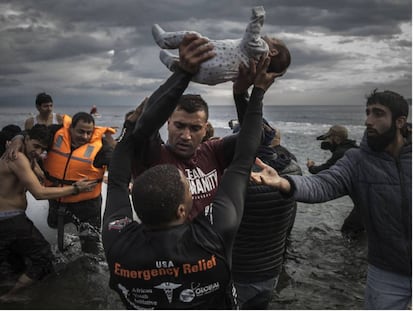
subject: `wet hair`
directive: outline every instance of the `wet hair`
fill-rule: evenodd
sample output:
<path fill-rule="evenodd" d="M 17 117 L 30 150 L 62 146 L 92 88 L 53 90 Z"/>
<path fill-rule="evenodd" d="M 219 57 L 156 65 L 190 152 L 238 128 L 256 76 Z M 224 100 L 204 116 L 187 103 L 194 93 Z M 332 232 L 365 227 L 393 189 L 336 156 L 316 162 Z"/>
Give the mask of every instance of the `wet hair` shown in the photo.
<path fill-rule="evenodd" d="M 2 129 L 0 132 L 0 156 L 3 154 L 6 148 L 6 142 L 10 140 L 15 136 L 21 132 L 21 128 L 18 125 L 10 124 L 6 126 L 2 128 Z"/>
<path fill-rule="evenodd" d="M 52 134 L 50 130 L 46 125 L 40 124 L 35 124 L 31 129 L 27 131 L 27 134 L 30 139 L 34 139 L 39 141 L 39 142 L 44 145 L 48 147 L 46 148 L 49 149 L 51 145 L 52 141 Z"/>
<path fill-rule="evenodd" d="M 17 125 L 13 124 L 9 124 L 2 128 L 1 132 L 2 132 L 10 136 L 10 139 L 14 137 L 16 135 L 22 131 L 20 127 Z"/>
<path fill-rule="evenodd" d="M 95 125 L 95 121 L 92 115 L 86 112 L 78 112 L 72 117 L 72 121 L 71 126 L 72 128 L 76 127 L 77 123 L 81 120 L 87 123 L 93 123 L 93 125 Z"/>
<path fill-rule="evenodd" d="M 396 120 L 398 117 L 403 116 L 408 117 L 409 110 L 409 106 L 407 101 L 401 95 L 397 93 L 392 91 L 386 90 L 382 92 L 378 92 L 377 89 L 374 89 L 371 94 L 367 96 L 367 100 L 366 105 L 367 106 L 374 104 L 379 104 L 388 107 L 392 113 L 393 120 Z"/>
<path fill-rule="evenodd" d="M 35 102 L 36 106 L 40 106 L 44 103 L 48 103 L 52 102 L 53 103 L 52 97 L 48 94 L 44 92 L 37 94 Z"/>
<path fill-rule="evenodd" d="M 188 113 L 194 113 L 198 111 L 204 111 L 206 115 L 206 120 L 208 120 L 209 115 L 209 111 L 207 103 L 204 100 L 200 95 L 188 94 L 186 94 L 181 96 L 177 103 L 177 110 L 183 110 L 187 112 Z"/>
<path fill-rule="evenodd" d="M 161 226 L 167 224 L 176 218 L 178 206 L 184 201 L 185 188 L 178 169 L 174 166 L 170 164 L 165 164 L 152 167 L 145 171 L 135 179 L 132 192 L 132 198 L 135 211 L 142 222 L 147 225 L 154 226 Z"/>

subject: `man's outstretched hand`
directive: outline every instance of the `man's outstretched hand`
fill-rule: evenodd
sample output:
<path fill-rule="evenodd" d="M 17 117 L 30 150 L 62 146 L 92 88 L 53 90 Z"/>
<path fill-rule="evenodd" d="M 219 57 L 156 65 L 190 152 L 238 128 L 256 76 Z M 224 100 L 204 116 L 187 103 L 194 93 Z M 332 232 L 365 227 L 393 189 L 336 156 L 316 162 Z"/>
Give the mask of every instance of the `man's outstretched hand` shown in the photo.
<path fill-rule="evenodd" d="M 265 185 L 279 189 L 282 192 L 288 192 L 292 189 L 288 180 L 282 177 L 280 177 L 276 170 L 262 162 L 259 158 L 256 158 L 255 163 L 262 170 L 258 172 L 251 172 L 250 180 L 257 184 Z"/>

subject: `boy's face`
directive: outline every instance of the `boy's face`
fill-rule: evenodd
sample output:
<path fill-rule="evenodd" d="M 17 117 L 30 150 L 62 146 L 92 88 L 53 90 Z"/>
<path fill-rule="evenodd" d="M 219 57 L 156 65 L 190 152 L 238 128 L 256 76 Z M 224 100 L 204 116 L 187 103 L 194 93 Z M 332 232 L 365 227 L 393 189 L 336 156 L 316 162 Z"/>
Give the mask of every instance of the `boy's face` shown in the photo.
<path fill-rule="evenodd" d="M 25 139 L 25 155 L 31 160 L 35 160 L 39 159 L 42 153 L 46 150 L 47 150 L 47 146 L 42 143 L 38 140 L 36 139 L 32 139 L 28 136 L 26 136 Z"/>
<path fill-rule="evenodd" d="M 40 114 L 45 115 L 49 114 L 53 112 L 53 103 L 51 102 L 47 102 L 49 103 L 43 103 L 37 106 L 37 108 Z"/>

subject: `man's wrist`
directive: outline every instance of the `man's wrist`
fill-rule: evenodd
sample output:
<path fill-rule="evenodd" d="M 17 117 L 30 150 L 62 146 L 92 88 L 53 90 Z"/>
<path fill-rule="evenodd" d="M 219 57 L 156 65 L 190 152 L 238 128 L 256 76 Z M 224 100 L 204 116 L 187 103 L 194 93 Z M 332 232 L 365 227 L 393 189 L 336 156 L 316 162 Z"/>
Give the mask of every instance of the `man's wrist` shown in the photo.
<path fill-rule="evenodd" d="M 190 78 L 198 72 L 198 69 L 194 72 L 191 71 L 191 69 L 186 68 L 179 62 L 178 62 L 176 67 L 175 72 L 180 73 L 181 73 L 190 77 Z"/>
<path fill-rule="evenodd" d="M 79 194 L 80 193 L 80 189 L 78 185 L 75 183 L 72 184 L 72 185 L 74 189 L 73 188 L 72 194 L 75 195 Z"/>

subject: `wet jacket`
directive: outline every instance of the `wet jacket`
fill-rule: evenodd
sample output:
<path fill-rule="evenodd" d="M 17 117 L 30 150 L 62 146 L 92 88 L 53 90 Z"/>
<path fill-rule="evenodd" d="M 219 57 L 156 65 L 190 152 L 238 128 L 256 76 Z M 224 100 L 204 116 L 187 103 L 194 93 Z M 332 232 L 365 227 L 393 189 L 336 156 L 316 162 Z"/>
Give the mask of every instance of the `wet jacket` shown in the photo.
<path fill-rule="evenodd" d="M 338 145 L 332 153 L 332 156 L 323 164 L 317 166 L 317 165 L 312 166 L 308 168 L 309 172 L 313 174 L 316 174 L 321 171 L 327 169 L 333 165 L 341 158 L 342 158 L 346 151 L 352 148 L 358 148 L 355 141 L 347 139 Z"/>
<path fill-rule="evenodd" d="M 360 149 L 350 149 L 334 166 L 315 175 L 303 177 L 289 176 L 295 200 L 307 203 L 316 203 L 328 201 L 348 194 L 356 204 L 362 208 L 368 240 L 368 262 L 377 267 L 384 270 L 404 275 L 411 276 L 411 251 L 412 166 L 412 159 L 411 140 L 404 145 L 397 159 L 385 152 L 373 152 L 367 144 L 365 133 Z"/>
<path fill-rule="evenodd" d="M 237 234 L 233 250 L 233 265 L 232 274 L 235 282 L 252 282 L 266 280 L 279 274 L 283 264 L 286 238 L 293 224 L 296 208 L 296 201 L 291 198 L 287 198 L 278 191 L 271 187 L 262 185 L 258 185 L 250 182 L 247 191 L 245 202 L 245 209 L 240 227 Z M 302 174 L 300 167 L 292 158 L 287 156 L 284 148 L 273 148 L 266 146 L 260 146 L 258 156 L 261 160 L 275 168 L 280 174 L 284 174 L 288 172 L 291 174 Z"/>
<path fill-rule="evenodd" d="M 105 127 L 95 127 L 90 142 L 81 146 L 76 149 L 72 150 L 71 145 L 70 131 L 71 117 L 64 115 L 63 126 L 55 133 L 51 150 L 49 150 L 46 160 L 44 162 L 44 168 L 46 171 L 47 180 L 46 185 L 51 186 L 70 184 L 74 182 L 86 177 L 91 180 L 96 180 L 100 181 L 91 192 L 85 192 L 61 198 L 61 202 L 72 203 L 96 198 L 100 196 L 101 192 L 101 182 L 106 168 L 105 166 L 97 167 L 94 166 L 94 161 L 98 153 L 103 147 L 102 139 L 103 135 L 106 131 L 114 132 L 113 130 Z"/>

